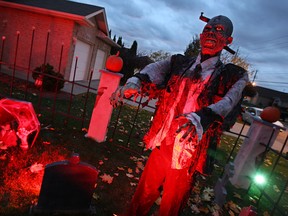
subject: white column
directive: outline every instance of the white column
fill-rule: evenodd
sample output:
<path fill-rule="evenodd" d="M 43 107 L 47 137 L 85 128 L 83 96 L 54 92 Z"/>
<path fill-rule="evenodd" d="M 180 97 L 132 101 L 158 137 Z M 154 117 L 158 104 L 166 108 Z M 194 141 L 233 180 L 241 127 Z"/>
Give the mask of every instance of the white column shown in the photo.
<path fill-rule="evenodd" d="M 88 130 L 87 137 L 91 138 L 98 142 L 103 142 L 106 140 L 106 136 L 113 109 L 112 105 L 110 103 L 110 98 L 113 92 L 118 88 L 122 74 L 108 71 L 109 70 L 100 70 L 101 75 L 100 82 L 98 88 L 96 99 Z"/>
<path fill-rule="evenodd" d="M 244 189 L 248 189 L 250 185 L 250 181 L 255 173 L 256 169 L 255 165 L 256 157 L 265 151 L 266 146 L 261 145 L 260 143 L 267 144 L 270 139 L 269 147 L 272 146 L 280 130 L 280 127 L 271 123 L 255 118 L 249 129 L 247 135 L 248 137 L 244 139 L 244 141 L 240 149 L 235 158 L 234 163 L 235 172 L 232 178 L 230 178 L 230 181 L 234 186 L 239 187 Z M 272 132 L 273 135 L 271 139 Z M 274 129 L 274 134 L 273 132 Z"/>

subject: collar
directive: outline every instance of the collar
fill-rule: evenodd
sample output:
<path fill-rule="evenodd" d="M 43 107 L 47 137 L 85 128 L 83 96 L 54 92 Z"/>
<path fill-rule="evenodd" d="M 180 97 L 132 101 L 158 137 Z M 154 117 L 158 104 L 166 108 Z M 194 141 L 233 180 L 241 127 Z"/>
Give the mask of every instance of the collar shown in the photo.
<path fill-rule="evenodd" d="M 201 63 L 200 62 L 201 58 L 201 57 L 200 53 L 197 57 L 195 62 L 193 66 L 195 67 L 196 65 L 200 63 L 200 64 L 201 64 L 202 71 L 205 71 L 210 69 L 215 68 L 216 65 L 220 58 L 220 56 L 215 56 L 210 58 L 206 60 Z"/>

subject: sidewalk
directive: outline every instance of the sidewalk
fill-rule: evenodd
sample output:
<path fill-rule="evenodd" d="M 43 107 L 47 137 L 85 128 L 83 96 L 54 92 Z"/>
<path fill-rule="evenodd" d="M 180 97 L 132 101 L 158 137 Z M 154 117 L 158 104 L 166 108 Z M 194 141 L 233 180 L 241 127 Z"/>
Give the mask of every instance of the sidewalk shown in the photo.
<path fill-rule="evenodd" d="M 286 128 L 286 131 L 280 132 L 277 137 L 275 141 L 272 146 L 272 149 L 276 150 L 280 152 L 285 142 L 286 136 L 287 138 L 288 132 Z M 243 126 L 243 124 L 236 122 L 234 126 L 232 127 L 230 131 L 239 134 L 241 130 L 241 129 Z M 242 132 L 242 135 L 246 136 L 247 133 L 250 127 L 249 125 L 245 125 L 245 126 Z M 224 134 L 237 137 L 237 135 L 228 132 L 224 132 Z M 288 145 L 286 145 L 283 151 L 283 153 L 284 153 L 288 152 Z M 241 137 L 241 139 L 244 139 L 246 137 Z"/>

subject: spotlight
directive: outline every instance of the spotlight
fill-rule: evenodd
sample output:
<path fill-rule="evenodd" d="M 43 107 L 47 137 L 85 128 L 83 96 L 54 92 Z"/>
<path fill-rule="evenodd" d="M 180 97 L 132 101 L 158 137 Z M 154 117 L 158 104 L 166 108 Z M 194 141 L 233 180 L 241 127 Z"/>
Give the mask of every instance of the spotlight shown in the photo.
<path fill-rule="evenodd" d="M 266 179 L 264 175 L 260 174 L 256 174 L 254 177 L 254 182 L 259 185 L 264 185 L 266 183 Z"/>

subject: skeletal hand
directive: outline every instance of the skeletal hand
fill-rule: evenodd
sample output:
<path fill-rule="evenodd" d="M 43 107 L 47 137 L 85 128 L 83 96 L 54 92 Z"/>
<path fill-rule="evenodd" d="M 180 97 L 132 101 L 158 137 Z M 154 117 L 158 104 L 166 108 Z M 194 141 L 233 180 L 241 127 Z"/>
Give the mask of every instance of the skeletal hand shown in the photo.
<path fill-rule="evenodd" d="M 119 105 L 123 105 L 124 101 L 123 102 L 124 98 L 129 98 L 133 96 L 135 97 L 134 99 L 135 101 L 140 92 L 140 86 L 137 85 L 133 83 L 126 83 L 124 86 L 120 87 L 111 95 L 110 100 L 110 104 L 115 108 L 119 106 Z"/>
<path fill-rule="evenodd" d="M 192 138 L 196 133 L 195 127 L 193 123 L 187 118 L 186 119 L 186 114 L 183 114 L 175 118 L 178 120 L 179 124 L 179 126 L 177 130 L 176 129 L 176 134 L 180 133 L 181 131 L 185 131 L 183 135 L 180 139 L 180 143 L 181 142 L 188 138 L 188 142 L 193 140 L 192 139 Z"/>

